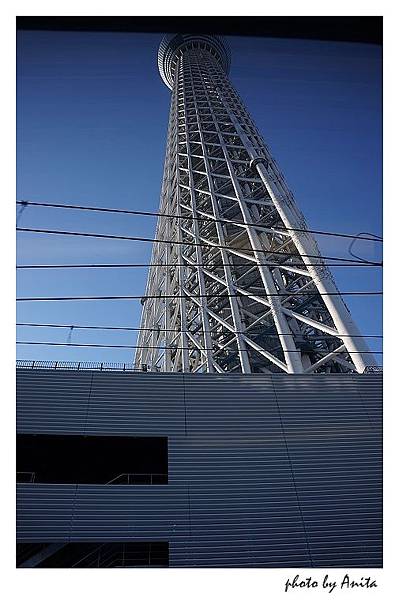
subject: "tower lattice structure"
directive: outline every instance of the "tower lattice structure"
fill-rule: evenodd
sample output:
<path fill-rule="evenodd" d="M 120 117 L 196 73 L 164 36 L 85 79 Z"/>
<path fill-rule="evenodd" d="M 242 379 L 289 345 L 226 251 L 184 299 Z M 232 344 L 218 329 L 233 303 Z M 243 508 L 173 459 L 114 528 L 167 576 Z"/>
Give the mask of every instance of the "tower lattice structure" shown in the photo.
<path fill-rule="evenodd" d="M 143 307 L 136 362 L 136 366 L 168 372 L 240 372 L 244 373 L 275 372 L 300 373 L 323 372 L 363 372 L 365 368 L 376 364 L 322 258 L 314 237 L 308 232 L 306 223 L 277 165 L 244 105 L 228 78 L 230 54 L 226 44 L 216 35 L 167 35 L 160 44 L 158 61 L 161 77 L 172 93 L 160 209 Z"/>

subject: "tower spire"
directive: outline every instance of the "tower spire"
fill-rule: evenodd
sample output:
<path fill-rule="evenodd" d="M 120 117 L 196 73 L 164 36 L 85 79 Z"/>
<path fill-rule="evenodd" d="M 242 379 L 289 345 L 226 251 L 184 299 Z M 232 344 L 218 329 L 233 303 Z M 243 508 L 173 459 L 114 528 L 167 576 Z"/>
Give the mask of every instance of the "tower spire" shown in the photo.
<path fill-rule="evenodd" d="M 195 372 L 275 372 L 298 373 L 325 372 L 360 372 L 376 363 L 337 289 L 330 271 L 323 261 L 315 239 L 307 230 L 305 219 L 297 207 L 280 171 L 244 105 L 229 80 L 230 52 L 222 39 L 214 35 L 167 35 L 160 44 L 158 62 L 161 77 L 172 93 L 160 211 L 166 215 L 158 218 L 156 239 L 161 240 L 154 244 L 143 308 L 136 363 L 152 370 Z"/>

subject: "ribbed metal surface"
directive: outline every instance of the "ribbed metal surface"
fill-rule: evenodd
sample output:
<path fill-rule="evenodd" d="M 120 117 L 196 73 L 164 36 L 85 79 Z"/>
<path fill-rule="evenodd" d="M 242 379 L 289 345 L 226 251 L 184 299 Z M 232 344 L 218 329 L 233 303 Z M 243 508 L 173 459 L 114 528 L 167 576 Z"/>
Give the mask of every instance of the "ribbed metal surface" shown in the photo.
<path fill-rule="evenodd" d="M 167 540 L 187 529 L 188 518 L 187 495 L 177 488 L 173 489 L 162 486 L 123 486 L 22 484 L 18 484 L 18 523 L 21 529 L 17 541 L 45 540 L 52 541 L 78 541 L 97 540 L 110 541 L 133 540 Z"/>
<path fill-rule="evenodd" d="M 71 433 L 107 435 L 176 435 L 184 433 L 184 398 L 181 375 L 154 374 L 148 373 L 99 372 L 50 370 L 29 370 L 17 369 L 18 393 L 17 415 L 20 433 Z"/>
<path fill-rule="evenodd" d="M 104 435 L 163 435 L 169 438 L 169 484 L 165 486 L 18 485 L 18 541 L 69 540 L 164 540 L 170 542 L 170 566 L 179 567 L 263 566 L 268 567 L 318 567 L 381 566 L 381 403 L 382 377 L 378 375 L 214 375 L 50 371 L 20 370 L 18 374 L 18 431 L 26 433 L 80 433 Z"/>

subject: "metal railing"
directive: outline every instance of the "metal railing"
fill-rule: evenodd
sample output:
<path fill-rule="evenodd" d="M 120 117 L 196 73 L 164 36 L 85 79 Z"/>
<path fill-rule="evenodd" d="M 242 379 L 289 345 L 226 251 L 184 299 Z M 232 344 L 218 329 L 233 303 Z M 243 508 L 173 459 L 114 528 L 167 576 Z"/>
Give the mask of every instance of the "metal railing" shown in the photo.
<path fill-rule="evenodd" d="M 38 370 L 43 369 L 85 371 L 103 371 L 134 372 L 141 373 L 145 372 L 156 373 L 160 373 L 161 369 L 151 369 L 143 364 L 139 369 L 132 363 L 118 363 L 96 362 L 81 362 L 59 361 L 43 361 L 17 360 L 16 365 L 17 369 L 31 369 Z M 377 373 L 382 373 L 384 369 L 380 366 L 367 366 L 363 372 L 364 374 Z M 220 373 L 221 375 L 230 374 L 229 373 Z M 273 373 L 274 376 L 280 373 Z M 285 375 L 283 372 L 279 374 Z"/>
<path fill-rule="evenodd" d="M 381 366 L 366 366 L 363 372 L 364 374 L 377 373 L 383 373 L 383 367 Z"/>
<path fill-rule="evenodd" d="M 106 485 L 154 485 L 159 484 L 163 485 L 168 483 L 168 475 L 164 473 L 121 473 L 113 479 L 109 481 Z"/>
<path fill-rule="evenodd" d="M 168 484 L 168 475 L 165 473 L 121 473 L 111 480 L 105 483 L 105 485 L 147 485 Z M 25 472 L 17 471 L 16 476 L 16 483 L 35 483 L 36 476 L 36 472 Z"/>
<path fill-rule="evenodd" d="M 71 370 L 109 371 L 145 372 L 149 371 L 148 370 L 146 365 L 142 365 L 141 369 L 137 368 L 133 363 L 118 363 L 96 362 L 85 362 L 55 361 L 42 361 L 20 360 L 16 360 L 16 367 L 19 369 L 38 369 Z"/>
<path fill-rule="evenodd" d="M 17 470 L 16 475 L 16 482 L 19 483 L 34 483 L 35 481 L 36 473 L 34 472 L 18 472 Z"/>

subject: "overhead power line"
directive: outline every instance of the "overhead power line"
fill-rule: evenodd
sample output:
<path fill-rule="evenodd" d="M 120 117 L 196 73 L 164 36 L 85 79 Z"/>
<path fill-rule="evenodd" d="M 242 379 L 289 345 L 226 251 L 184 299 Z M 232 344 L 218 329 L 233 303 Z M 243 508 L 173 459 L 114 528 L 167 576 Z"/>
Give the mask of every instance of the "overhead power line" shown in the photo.
<path fill-rule="evenodd" d="M 273 293 L 267 294 L 253 293 L 249 292 L 245 294 L 240 293 L 234 294 L 186 294 L 182 295 L 174 294 L 145 295 L 107 296 L 82 296 L 60 297 L 25 297 L 15 299 L 18 301 L 43 301 L 94 300 L 123 300 L 138 299 L 173 298 L 185 298 L 189 297 L 198 298 L 204 297 L 209 298 L 246 297 L 252 298 L 259 297 L 268 297 L 273 296 L 284 297 L 307 296 L 339 296 L 343 295 L 360 296 L 378 296 L 384 293 L 381 291 L 355 291 L 351 292 L 341 292 L 327 293 L 311 292 Z"/>
<path fill-rule="evenodd" d="M 361 232 L 357 234 L 357 235 L 352 241 L 350 245 L 349 244 L 348 252 L 352 257 L 363 262 L 367 263 L 367 259 L 364 259 L 364 258 L 357 255 L 352 251 L 352 249 L 356 241 L 360 241 L 367 238 L 359 237 L 362 236 L 367 236 L 371 234 L 365 233 L 366 232 Z"/>
<path fill-rule="evenodd" d="M 153 238 L 149 238 L 134 236 L 122 236 L 106 234 L 65 231 L 59 230 L 53 230 L 30 228 L 24 228 L 16 227 L 17 231 L 53 235 L 75 236 L 92 238 L 109 239 L 113 239 L 131 241 L 159 243 L 197 247 L 224 249 L 233 251 L 259 253 L 274 255 L 282 255 L 286 257 L 297 257 L 302 256 L 307 258 L 311 258 L 331 260 L 337 260 L 343 262 L 353 263 L 357 264 L 366 262 L 373 265 L 381 265 L 381 262 L 367 261 L 358 261 L 351 259 L 336 257 L 306 254 L 300 255 L 296 253 L 289 253 L 276 250 L 266 250 L 262 248 L 255 249 L 251 248 L 235 248 L 234 246 L 195 242 L 190 242 L 178 240 L 168 240 Z"/>
<path fill-rule="evenodd" d="M 16 323 L 17 326 L 47 328 L 63 328 L 70 329 L 95 330 L 129 331 L 150 331 L 180 333 L 192 333 L 191 331 L 187 330 L 160 328 L 133 327 L 119 326 L 99 326 L 56 324 L 32 323 Z M 384 336 L 375 334 L 365 335 L 348 335 L 341 335 L 335 336 L 341 338 L 347 337 L 374 338 L 381 338 Z M 332 336 L 307 336 L 299 331 L 299 335 L 303 335 L 308 340 L 331 339 Z M 272 334 L 267 334 L 267 337 L 280 337 L 296 335 L 295 333 L 276 333 Z M 249 333 L 250 325 L 246 331 L 238 331 L 235 333 L 245 334 Z M 211 332 L 211 330 L 204 330 L 205 333 Z"/>
<path fill-rule="evenodd" d="M 189 267 L 195 268 L 198 267 L 206 267 L 210 268 L 231 266 L 231 263 L 219 263 L 216 265 L 211 265 L 207 263 L 196 263 L 192 265 L 189 263 L 164 263 L 160 264 L 144 263 L 131 263 L 129 264 L 82 264 L 28 265 L 16 265 L 16 269 L 71 269 L 75 268 L 80 269 L 92 268 L 96 269 L 111 268 L 150 268 Z M 318 266 L 341 267 L 382 267 L 382 264 L 374 264 L 354 262 L 354 264 L 320 263 L 280 263 L 267 262 L 263 263 L 256 263 L 256 266 L 281 267 L 291 267 Z M 247 267 L 249 263 L 233 263 L 237 267 Z"/>
<path fill-rule="evenodd" d="M 211 223 L 216 222 L 220 223 L 244 225 L 258 228 L 273 229 L 277 231 L 289 231 L 304 232 L 321 235 L 339 237 L 351 239 L 357 239 L 358 235 L 330 232 L 322 230 L 315 230 L 275 226 L 271 227 L 264 224 L 258 224 L 248 223 L 244 221 L 240 222 L 235 222 L 232 220 L 207 217 L 200 217 L 177 215 L 173 214 L 148 211 L 142 211 L 122 209 L 76 205 L 34 202 L 28 201 L 17 201 L 16 203 L 25 206 L 35 206 L 51 208 L 90 211 L 119 214 L 126 214 L 140 216 L 160 217 L 187 220 L 192 220 Z M 363 237 L 362 240 L 371 241 L 383 241 L 382 237 L 371 234 L 365 234 L 371 237 Z"/>
<path fill-rule="evenodd" d="M 16 344 L 27 345 L 35 345 L 58 346 L 91 347 L 116 348 L 127 349 L 135 349 L 139 348 L 146 349 L 173 350 L 197 350 L 198 352 L 210 350 L 211 351 L 222 350 L 222 351 L 238 353 L 243 352 L 253 352 L 253 349 L 243 349 L 237 350 L 229 348 L 204 348 L 173 346 L 154 346 L 122 345 L 91 344 L 87 344 L 52 342 L 18 341 L 17 341 Z M 352 352 L 351 350 L 350 354 L 382 354 L 382 351 L 366 351 Z M 322 351 L 314 350 L 306 350 L 306 353 L 317 354 L 323 355 L 324 351 L 327 354 L 335 351 L 331 350 Z M 292 352 L 296 353 L 299 350 L 284 350 L 285 353 Z M 348 353 L 348 351 L 344 352 L 339 352 L 339 354 Z"/>

